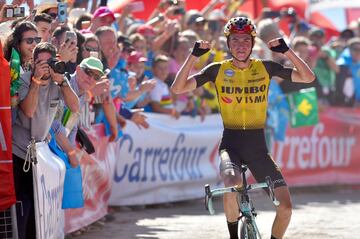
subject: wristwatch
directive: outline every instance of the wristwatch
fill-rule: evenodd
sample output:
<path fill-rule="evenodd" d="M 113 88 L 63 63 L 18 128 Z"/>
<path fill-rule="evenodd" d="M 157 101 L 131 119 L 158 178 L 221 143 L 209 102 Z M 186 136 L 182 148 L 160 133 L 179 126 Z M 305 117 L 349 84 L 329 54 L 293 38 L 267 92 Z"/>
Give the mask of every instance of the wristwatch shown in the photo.
<path fill-rule="evenodd" d="M 58 85 L 61 87 L 69 87 L 70 85 L 69 80 L 68 82 L 67 78 L 63 78 L 65 79 Z"/>

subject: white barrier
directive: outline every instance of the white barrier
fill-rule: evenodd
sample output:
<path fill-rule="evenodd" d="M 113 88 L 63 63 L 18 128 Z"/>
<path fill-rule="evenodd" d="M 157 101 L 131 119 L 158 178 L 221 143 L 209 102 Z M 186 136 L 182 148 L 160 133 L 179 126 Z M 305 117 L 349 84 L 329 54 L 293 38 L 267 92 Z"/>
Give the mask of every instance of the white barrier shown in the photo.
<path fill-rule="evenodd" d="M 64 238 L 64 213 L 62 209 L 63 186 L 65 175 L 65 166 L 62 160 L 52 153 L 46 143 L 42 142 L 40 143 L 36 143 L 36 153 L 37 163 L 33 163 L 34 192 L 36 227 L 37 239 L 55 239 Z"/>

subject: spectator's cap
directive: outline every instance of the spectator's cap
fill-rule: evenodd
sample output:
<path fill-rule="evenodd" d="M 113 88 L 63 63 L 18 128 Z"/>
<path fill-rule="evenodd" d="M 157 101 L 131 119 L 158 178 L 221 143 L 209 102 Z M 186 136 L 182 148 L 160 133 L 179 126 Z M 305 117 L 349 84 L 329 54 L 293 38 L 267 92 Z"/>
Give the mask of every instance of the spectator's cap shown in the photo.
<path fill-rule="evenodd" d="M 42 0 L 36 8 L 36 10 L 37 14 L 42 13 L 51 8 L 57 8 L 58 4 L 57 0 Z"/>
<path fill-rule="evenodd" d="M 86 13 L 86 9 L 84 8 L 73 8 L 69 13 L 68 18 L 69 22 L 74 23 L 75 23 L 78 18 L 82 15 Z"/>
<path fill-rule="evenodd" d="M 191 25 L 197 23 L 204 22 L 206 21 L 204 17 L 203 17 L 201 13 L 196 10 L 192 11 L 190 10 L 187 14 L 187 22 L 186 20 L 187 25 Z"/>
<path fill-rule="evenodd" d="M 104 75 L 103 69 L 103 65 L 101 61 L 97 58 L 93 57 L 87 57 L 89 58 L 85 58 L 80 64 L 80 67 L 84 67 L 89 69 L 97 71 L 103 75 Z"/>
<path fill-rule="evenodd" d="M 212 21 L 217 21 L 219 20 L 226 21 L 226 18 L 222 10 L 218 9 L 214 9 L 209 15 L 207 19 L 207 20 Z"/>
<path fill-rule="evenodd" d="M 309 35 L 312 36 L 317 36 L 321 37 L 325 36 L 325 34 L 324 30 L 320 28 L 315 27 L 311 29 L 310 28 Z"/>
<path fill-rule="evenodd" d="M 118 43 L 121 43 L 123 46 L 123 50 L 124 50 L 129 53 L 136 50 L 133 47 L 131 42 L 128 37 L 123 35 L 119 35 L 117 41 L 118 39 Z"/>
<path fill-rule="evenodd" d="M 156 34 L 155 30 L 154 29 L 151 25 L 147 25 L 146 24 L 139 26 L 137 29 L 137 33 L 140 33 L 141 35 L 148 36 L 155 36 Z"/>
<path fill-rule="evenodd" d="M 134 51 L 130 53 L 130 55 L 127 60 L 128 63 L 133 63 L 131 64 L 135 63 L 146 62 L 147 60 L 147 58 L 143 56 L 143 54 L 137 51 Z"/>
<path fill-rule="evenodd" d="M 97 8 L 93 15 L 94 20 L 95 19 L 98 18 L 106 17 L 107 16 L 111 16 L 114 22 L 116 19 L 113 11 L 111 11 L 107 6 L 103 6 L 98 8 Z"/>

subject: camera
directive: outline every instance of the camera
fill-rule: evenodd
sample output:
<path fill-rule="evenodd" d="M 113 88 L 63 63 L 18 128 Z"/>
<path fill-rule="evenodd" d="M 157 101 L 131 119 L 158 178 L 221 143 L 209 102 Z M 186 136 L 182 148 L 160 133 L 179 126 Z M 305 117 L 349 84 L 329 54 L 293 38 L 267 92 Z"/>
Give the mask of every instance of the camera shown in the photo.
<path fill-rule="evenodd" d="M 25 15 L 25 8 L 23 7 L 7 7 L 9 8 L 5 8 L 4 14 L 6 18 L 20 17 L 24 17 Z"/>
<path fill-rule="evenodd" d="M 66 67 L 65 62 L 61 61 L 60 61 L 54 58 L 50 58 L 47 62 L 50 67 L 52 68 L 55 73 L 64 74 L 66 71 Z"/>

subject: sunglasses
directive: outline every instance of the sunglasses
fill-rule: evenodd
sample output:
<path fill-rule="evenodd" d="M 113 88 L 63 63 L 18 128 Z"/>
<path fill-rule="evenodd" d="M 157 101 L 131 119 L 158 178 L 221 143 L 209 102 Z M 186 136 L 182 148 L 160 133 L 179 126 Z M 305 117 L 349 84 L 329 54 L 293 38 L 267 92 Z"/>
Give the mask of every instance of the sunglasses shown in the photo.
<path fill-rule="evenodd" d="M 82 67 L 82 68 L 86 75 L 92 78 L 96 81 L 99 81 L 101 79 L 101 75 L 98 74 L 93 72 L 93 71 L 88 68 L 84 67 Z"/>
<path fill-rule="evenodd" d="M 23 38 L 22 40 L 26 42 L 26 43 L 30 45 L 35 41 L 36 45 L 37 44 L 41 42 L 41 37 L 36 37 L 32 38 L 28 37 L 30 38 Z"/>
<path fill-rule="evenodd" d="M 100 51 L 98 50 L 100 49 L 87 46 L 84 46 L 84 49 L 89 52 L 93 51 L 98 52 Z"/>
<path fill-rule="evenodd" d="M 57 14 L 55 13 L 48 13 L 48 15 L 50 15 L 53 20 L 57 18 Z"/>

